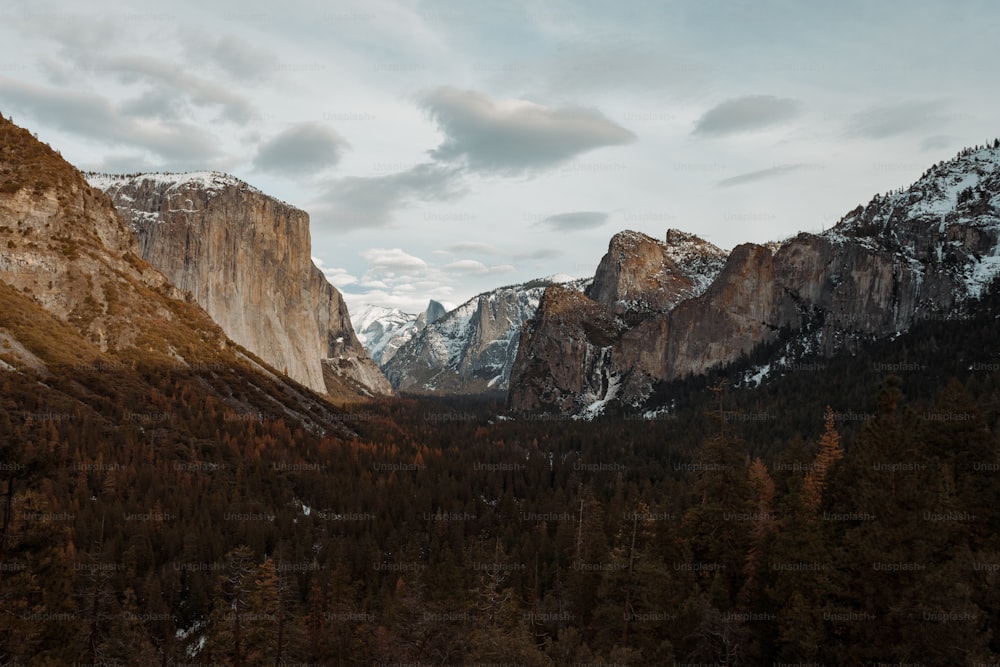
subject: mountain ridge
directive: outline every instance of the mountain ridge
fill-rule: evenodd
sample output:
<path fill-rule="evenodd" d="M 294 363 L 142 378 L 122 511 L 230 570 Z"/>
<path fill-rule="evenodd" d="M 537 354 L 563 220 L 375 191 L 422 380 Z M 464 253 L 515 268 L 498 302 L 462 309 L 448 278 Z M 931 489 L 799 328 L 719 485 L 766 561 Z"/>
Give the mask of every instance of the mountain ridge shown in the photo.
<path fill-rule="evenodd" d="M 705 293 L 679 301 L 671 310 L 627 323 L 617 339 L 590 348 L 586 356 L 601 359 L 600 368 L 580 367 L 568 376 L 559 370 L 547 337 L 563 336 L 566 329 L 582 330 L 588 315 L 563 310 L 550 317 L 540 311 L 526 330 L 512 377 L 508 405 L 513 411 L 549 408 L 580 415 L 616 400 L 635 407 L 643 404 L 659 383 L 705 372 L 743 357 L 758 346 L 773 343 L 788 331 L 797 342 L 792 347 L 825 355 L 875 339 L 894 336 L 922 317 L 961 317 L 964 309 L 1000 271 L 1000 142 L 963 151 L 951 160 L 932 166 L 912 186 L 874 199 L 846 214 L 836 226 L 819 235 L 803 233 L 775 244 L 742 244 L 733 249 Z M 523 378 L 531 378 L 530 387 L 517 387 Z M 546 376 L 551 384 L 537 383 Z M 604 309 L 613 312 L 605 298 Z"/>

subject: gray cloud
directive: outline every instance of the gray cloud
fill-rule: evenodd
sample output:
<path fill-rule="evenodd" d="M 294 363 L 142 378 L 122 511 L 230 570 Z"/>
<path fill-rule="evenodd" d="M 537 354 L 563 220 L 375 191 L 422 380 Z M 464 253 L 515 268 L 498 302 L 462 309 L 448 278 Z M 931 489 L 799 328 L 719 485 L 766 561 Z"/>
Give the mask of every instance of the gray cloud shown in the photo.
<path fill-rule="evenodd" d="M 560 255 L 560 251 L 550 248 L 537 248 L 528 252 L 519 252 L 515 253 L 504 251 L 491 244 L 480 242 L 470 242 L 457 243 L 447 246 L 444 252 L 448 254 L 455 253 L 467 253 L 502 257 L 516 260 L 535 259 L 549 259 Z"/>
<path fill-rule="evenodd" d="M 762 129 L 781 123 L 794 117 L 800 113 L 801 105 L 795 100 L 779 98 L 771 95 L 755 95 L 729 99 L 719 104 L 703 114 L 696 122 L 693 134 L 708 136 L 719 136 Z"/>
<path fill-rule="evenodd" d="M 906 102 L 880 106 L 855 114 L 848 123 L 848 131 L 850 135 L 871 139 L 881 139 L 908 133 L 940 128 L 942 124 L 948 120 L 948 115 L 945 111 L 943 103 L 938 101 L 923 101 L 921 102 Z"/>
<path fill-rule="evenodd" d="M 457 169 L 431 164 L 421 164 L 402 172 L 378 177 L 349 177 L 336 180 L 329 186 L 324 194 L 315 201 L 312 208 L 315 218 L 334 227 L 345 229 L 389 226 L 394 221 L 393 211 L 414 201 L 447 201 L 462 196 L 465 191 L 460 182 Z"/>
<path fill-rule="evenodd" d="M 777 177 L 793 172 L 811 168 L 814 165 L 804 164 L 786 164 L 746 173 L 725 179 L 716 183 L 720 187 L 730 187 Z"/>
<path fill-rule="evenodd" d="M 491 78 L 494 86 L 513 91 L 536 90 L 547 98 L 578 98 L 617 92 L 624 92 L 645 94 L 669 91 L 674 98 L 688 94 L 702 86 L 708 75 L 708 68 L 686 55 L 680 56 L 672 52 L 661 43 L 614 39 L 581 39 L 560 44 L 555 55 L 533 60 L 517 60 L 495 64 L 496 74 Z"/>
<path fill-rule="evenodd" d="M 441 87 L 425 95 L 421 101 L 423 107 L 445 135 L 443 143 L 430 153 L 434 158 L 444 161 L 463 161 L 471 170 L 513 173 L 554 166 L 595 148 L 630 143 L 636 138 L 633 133 L 617 125 L 595 110 L 572 107 L 552 108 L 521 101 L 495 101 L 480 93 L 447 87 Z"/>
<path fill-rule="evenodd" d="M 288 175 L 311 174 L 337 164 L 341 158 L 341 154 L 348 144 L 340 135 L 318 123 L 301 123 L 282 132 L 259 146 L 253 165 L 257 170 Z"/>
<path fill-rule="evenodd" d="M 925 138 L 920 144 L 920 146 L 923 151 L 946 149 L 955 145 L 955 141 L 953 137 L 942 135 L 935 135 Z"/>
<path fill-rule="evenodd" d="M 131 84 L 141 83 L 152 85 L 155 94 L 165 97 L 169 95 L 177 96 L 195 106 L 202 107 L 217 107 L 221 109 L 223 118 L 238 123 L 244 123 L 256 116 L 254 106 L 243 96 L 230 90 L 218 82 L 190 74 L 183 68 L 177 65 L 145 57 L 128 56 L 97 60 L 91 63 L 91 68 L 100 73 L 114 76 L 124 83 Z"/>
<path fill-rule="evenodd" d="M 219 155 L 213 138 L 198 127 L 178 122 L 140 123 L 102 97 L 88 93 L 47 88 L 0 77 L 0 94 L 7 105 L 33 118 L 38 122 L 82 137 L 88 140 L 148 150 L 176 163 L 186 163 L 197 168 L 204 168 L 206 162 Z"/>
<path fill-rule="evenodd" d="M 252 44 L 231 36 L 226 36 L 204 46 L 204 51 L 193 53 L 195 57 L 206 53 L 222 68 L 234 76 L 248 80 L 257 80 L 265 77 L 274 70 L 276 59 L 274 55 L 267 51 L 261 49 L 258 44 Z"/>
<path fill-rule="evenodd" d="M 570 212 L 559 214 L 549 216 L 535 223 L 536 226 L 542 226 L 557 230 L 580 230 L 596 228 L 604 224 L 608 218 L 608 214 L 603 212 L 596 212 L 588 211 L 586 212 Z"/>

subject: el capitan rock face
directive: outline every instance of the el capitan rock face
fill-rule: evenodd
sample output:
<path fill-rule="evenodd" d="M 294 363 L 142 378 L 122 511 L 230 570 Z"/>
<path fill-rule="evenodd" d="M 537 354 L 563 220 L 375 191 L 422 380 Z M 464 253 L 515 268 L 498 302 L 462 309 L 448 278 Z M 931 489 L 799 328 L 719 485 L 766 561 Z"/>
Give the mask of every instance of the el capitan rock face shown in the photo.
<path fill-rule="evenodd" d="M 629 232 L 615 236 L 588 294 L 602 302 L 599 310 L 592 303 L 566 307 L 566 299 L 544 299 L 534 319 L 526 326 L 507 401 L 513 410 L 556 409 L 566 413 L 591 414 L 613 399 L 638 407 L 649 395 L 655 383 L 701 373 L 738 359 L 758 345 L 778 342 L 783 331 L 796 342 L 795 349 L 826 355 L 874 338 L 885 338 L 906 330 L 918 319 L 958 317 L 1000 272 L 1000 146 L 965 150 L 953 160 L 934 166 L 911 188 L 879 197 L 847 214 L 835 227 L 820 235 L 801 234 L 776 245 L 745 244 L 735 248 L 703 294 L 684 295 L 682 279 L 650 280 L 652 274 L 665 275 L 651 239 Z M 589 362 L 562 369 L 553 355 L 564 352 L 553 338 L 566 334 L 566 326 L 551 326 L 552 321 L 570 322 L 580 332 L 588 321 L 603 329 L 611 314 L 627 314 L 629 303 L 641 303 L 646 313 L 661 307 L 660 313 L 623 323 L 625 328 L 600 356 L 601 369 Z"/>
<path fill-rule="evenodd" d="M 343 298 L 311 260 L 308 216 L 305 212 L 267 196 L 238 179 L 218 173 L 198 172 L 187 174 L 151 174 L 132 176 L 87 175 L 91 184 L 106 191 L 135 232 L 142 257 L 159 270 L 179 289 L 190 293 L 231 338 L 279 370 L 318 392 L 330 390 L 329 374 L 338 375 L 364 393 L 391 393 L 391 387 L 357 340 Z"/>

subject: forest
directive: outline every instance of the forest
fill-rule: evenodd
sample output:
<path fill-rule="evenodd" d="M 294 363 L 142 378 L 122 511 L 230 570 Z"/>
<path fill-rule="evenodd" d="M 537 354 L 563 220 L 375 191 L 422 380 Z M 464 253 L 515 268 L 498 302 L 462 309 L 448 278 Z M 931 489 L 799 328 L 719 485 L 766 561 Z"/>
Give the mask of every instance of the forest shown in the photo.
<path fill-rule="evenodd" d="M 139 357 L 116 364 L 63 365 L 51 377 L 0 371 L 0 665 L 702 665 L 821 664 L 987 665 L 1000 658 L 1000 362 L 995 335 L 1000 302 L 994 289 L 966 321 L 927 321 L 893 341 L 874 342 L 831 358 L 803 360 L 755 387 L 740 381 L 754 356 L 711 375 L 659 387 L 659 398 L 671 397 L 672 409 L 647 416 L 618 406 L 591 423 L 545 414 L 507 414 L 497 397 L 400 397 L 342 404 L 297 420 L 287 408 L 297 400 L 238 366 L 211 363 L 185 368 Z M 10 304 L 0 314 L 0 326 L 15 327 Z"/>

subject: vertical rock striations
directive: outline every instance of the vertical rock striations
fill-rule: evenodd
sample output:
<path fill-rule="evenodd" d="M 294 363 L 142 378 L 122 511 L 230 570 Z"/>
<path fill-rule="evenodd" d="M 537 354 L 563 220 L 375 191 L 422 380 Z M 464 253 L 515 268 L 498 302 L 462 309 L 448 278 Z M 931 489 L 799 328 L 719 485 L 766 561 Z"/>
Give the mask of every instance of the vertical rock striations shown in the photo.
<path fill-rule="evenodd" d="M 198 172 L 185 174 L 148 174 L 132 176 L 87 175 L 92 185 L 106 191 L 135 232 L 143 258 L 166 275 L 169 280 L 199 303 L 231 338 L 279 370 L 318 392 L 335 389 L 331 380 L 338 376 L 364 393 L 390 393 L 391 387 L 365 352 L 354 333 L 344 300 L 311 260 L 309 225 L 307 213 L 267 196 L 238 179 L 218 173 Z"/>

